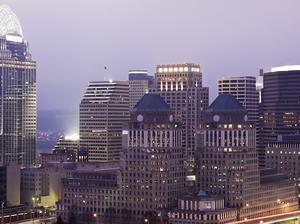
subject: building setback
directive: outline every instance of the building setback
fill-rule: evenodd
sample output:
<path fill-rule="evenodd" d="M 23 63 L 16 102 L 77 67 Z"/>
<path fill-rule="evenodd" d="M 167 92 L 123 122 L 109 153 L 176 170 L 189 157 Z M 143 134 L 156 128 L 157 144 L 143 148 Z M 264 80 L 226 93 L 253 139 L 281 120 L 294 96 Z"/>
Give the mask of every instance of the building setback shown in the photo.
<path fill-rule="evenodd" d="M 11 162 L 16 162 L 24 166 L 30 166 L 35 164 L 36 150 L 36 62 L 31 60 L 31 55 L 28 50 L 28 43 L 24 40 L 20 24 L 15 14 L 6 5 L 0 5 L 0 78 L 1 82 L 0 101 L 0 162 L 7 164 Z"/>
<path fill-rule="evenodd" d="M 80 151 L 87 151 L 89 162 L 105 162 L 118 161 L 120 158 L 120 153 L 122 146 L 122 130 L 124 123 L 129 120 L 129 91 L 128 82 L 124 81 L 101 81 L 97 82 L 90 82 L 80 104 L 80 116 L 79 131 L 80 138 L 79 143 L 80 147 Z"/>

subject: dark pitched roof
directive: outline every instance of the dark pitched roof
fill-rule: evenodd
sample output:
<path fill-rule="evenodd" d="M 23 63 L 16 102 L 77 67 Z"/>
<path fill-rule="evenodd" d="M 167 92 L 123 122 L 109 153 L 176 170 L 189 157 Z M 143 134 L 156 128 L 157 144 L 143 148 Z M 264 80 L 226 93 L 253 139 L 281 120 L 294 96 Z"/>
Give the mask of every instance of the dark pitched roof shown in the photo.
<path fill-rule="evenodd" d="M 149 94 L 145 94 L 135 106 L 132 111 L 135 112 L 163 112 L 170 112 L 172 111 L 170 107 L 159 94 L 155 93 L 147 93 Z"/>
<path fill-rule="evenodd" d="M 233 95 L 229 94 L 222 94 L 218 96 L 208 108 L 207 111 L 210 112 L 246 112 L 246 110 L 242 105 Z"/>

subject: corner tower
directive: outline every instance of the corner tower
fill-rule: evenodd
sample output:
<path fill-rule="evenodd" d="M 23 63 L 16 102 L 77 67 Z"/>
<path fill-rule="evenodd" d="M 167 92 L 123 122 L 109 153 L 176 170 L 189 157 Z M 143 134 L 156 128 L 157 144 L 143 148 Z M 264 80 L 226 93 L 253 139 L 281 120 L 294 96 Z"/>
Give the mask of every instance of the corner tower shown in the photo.
<path fill-rule="evenodd" d="M 131 210 L 132 214 L 138 217 L 150 212 L 168 208 L 175 205 L 178 197 L 182 193 L 184 183 L 183 160 L 183 150 L 181 144 L 181 134 L 180 125 L 175 120 L 174 113 L 159 94 L 150 93 L 143 96 L 141 100 L 136 105 L 131 113 L 131 117 L 128 126 L 123 131 L 123 139 L 122 172 L 125 207 Z"/>

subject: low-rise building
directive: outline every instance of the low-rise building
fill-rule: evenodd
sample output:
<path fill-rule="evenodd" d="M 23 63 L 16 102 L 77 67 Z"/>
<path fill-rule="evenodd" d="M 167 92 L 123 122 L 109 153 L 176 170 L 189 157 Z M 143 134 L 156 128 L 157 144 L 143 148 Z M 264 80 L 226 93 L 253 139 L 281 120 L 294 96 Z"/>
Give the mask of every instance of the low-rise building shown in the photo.
<path fill-rule="evenodd" d="M 238 210 L 235 208 L 226 208 L 224 202 L 224 198 L 219 196 L 210 196 L 203 192 L 199 192 L 197 196 L 189 196 L 183 197 L 178 200 L 178 208 L 168 212 L 169 224 L 219 224 L 231 222 L 236 221 L 237 217 Z"/>
<path fill-rule="evenodd" d="M 297 190 L 298 198 L 300 198 L 300 135 L 290 135 L 286 136 L 279 136 L 278 140 L 277 142 L 269 143 L 266 148 L 266 167 L 274 168 L 278 172 L 283 173 L 289 176 L 291 180 L 296 181 L 297 185 Z"/>
<path fill-rule="evenodd" d="M 0 166 L 0 204 L 1 206 L 3 202 L 3 206 L 6 207 L 16 206 L 20 205 L 20 184 L 21 178 L 20 169 L 20 165 L 12 164 L 8 164 L 10 165 L 6 165 Z"/>

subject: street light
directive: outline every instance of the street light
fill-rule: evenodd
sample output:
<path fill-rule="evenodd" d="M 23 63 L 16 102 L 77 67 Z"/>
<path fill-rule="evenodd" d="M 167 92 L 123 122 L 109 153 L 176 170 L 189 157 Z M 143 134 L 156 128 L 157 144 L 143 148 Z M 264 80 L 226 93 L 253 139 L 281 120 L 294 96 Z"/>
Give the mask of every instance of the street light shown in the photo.
<path fill-rule="evenodd" d="M 97 213 L 93 213 L 93 217 L 95 218 L 95 223 L 97 224 L 98 222 L 98 217 Z"/>
<path fill-rule="evenodd" d="M 34 212 L 35 204 L 35 200 L 38 198 L 32 197 L 32 214 L 31 212 L 32 216 L 32 223 L 34 223 Z"/>
<path fill-rule="evenodd" d="M 145 217 L 144 222 L 145 224 L 149 224 L 149 220 L 146 218 Z"/>

